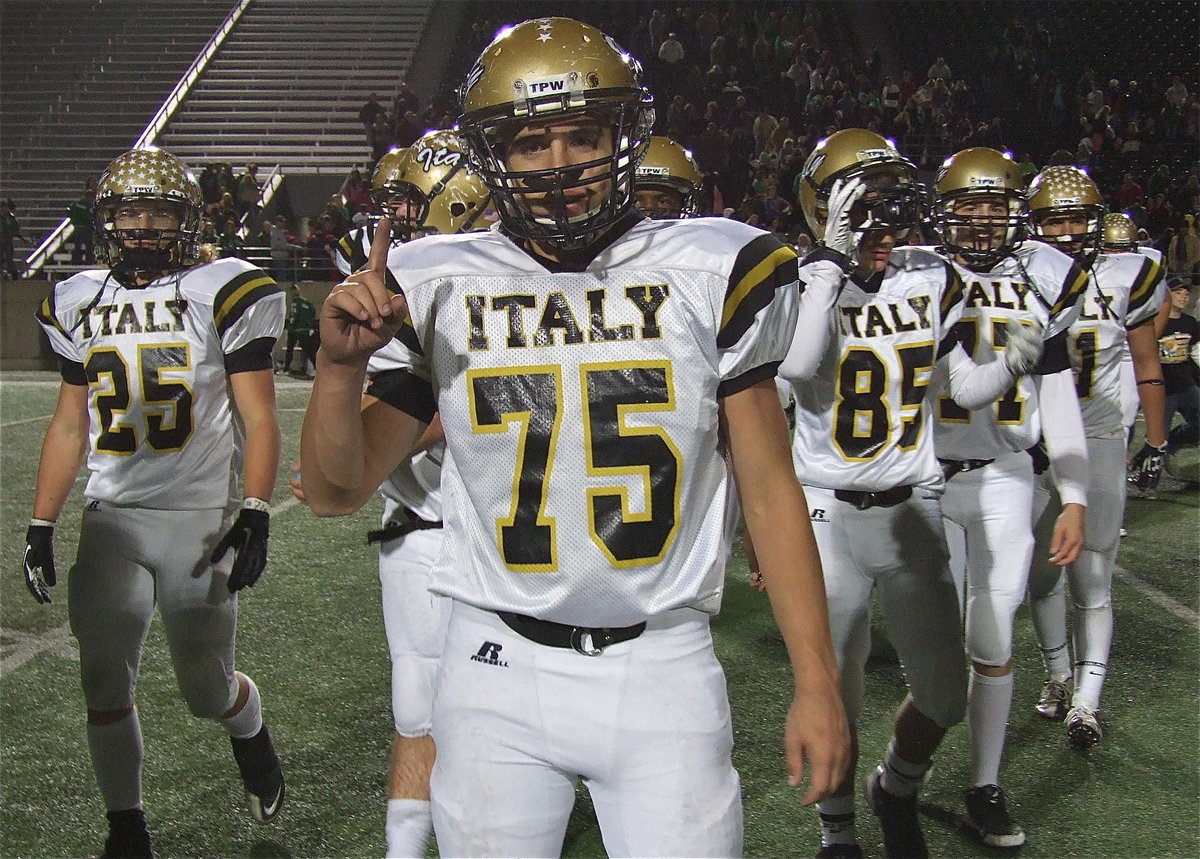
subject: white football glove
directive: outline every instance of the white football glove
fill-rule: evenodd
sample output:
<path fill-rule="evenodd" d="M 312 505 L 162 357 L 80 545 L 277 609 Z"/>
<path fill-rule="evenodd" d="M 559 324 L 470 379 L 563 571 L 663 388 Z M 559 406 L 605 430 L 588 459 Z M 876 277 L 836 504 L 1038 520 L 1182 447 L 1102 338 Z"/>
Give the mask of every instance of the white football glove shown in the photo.
<path fill-rule="evenodd" d="M 823 241 L 826 247 L 848 257 L 852 263 L 857 263 L 856 256 L 860 235 L 852 228 L 850 210 L 865 194 L 867 190 L 865 182 L 861 178 L 843 179 L 836 180 L 832 187 L 829 200 L 827 221 Z"/>
<path fill-rule="evenodd" d="M 1007 341 L 1004 351 L 1004 361 L 1015 377 L 1029 373 L 1040 361 L 1044 347 L 1043 330 L 1039 324 L 1027 325 L 1010 318 L 1005 325 Z"/>

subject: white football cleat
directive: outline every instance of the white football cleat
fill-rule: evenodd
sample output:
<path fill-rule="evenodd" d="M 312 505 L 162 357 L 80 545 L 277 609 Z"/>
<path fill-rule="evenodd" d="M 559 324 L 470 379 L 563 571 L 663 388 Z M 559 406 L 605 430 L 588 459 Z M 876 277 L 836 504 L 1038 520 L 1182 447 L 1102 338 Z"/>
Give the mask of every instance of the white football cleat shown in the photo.
<path fill-rule="evenodd" d="M 1035 707 L 1036 711 L 1045 718 L 1055 721 L 1061 721 L 1066 717 L 1068 710 L 1072 683 L 1070 678 L 1064 681 L 1047 678 L 1044 682 L 1041 694 Z"/>

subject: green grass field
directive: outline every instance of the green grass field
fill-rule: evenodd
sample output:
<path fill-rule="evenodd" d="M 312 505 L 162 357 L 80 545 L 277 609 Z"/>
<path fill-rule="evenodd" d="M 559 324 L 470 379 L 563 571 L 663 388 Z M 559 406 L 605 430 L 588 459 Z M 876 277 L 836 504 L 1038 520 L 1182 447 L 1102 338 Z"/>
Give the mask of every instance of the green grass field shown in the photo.
<path fill-rule="evenodd" d="M 241 598 L 239 667 L 256 678 L 289 782 L 285 810 L 270 827 L 253 824 L 242 807 L 240 782 L 224 733 L 218 726 L 189 717 L 176 692 L 159 625 L 155 623 L 145 651 L 138 700 L 145 741 L 144 803 L 159 856 L 333 857 L 382 855 L 385 776 L 391 732 L 388 673 L 375 558 L 363 535 L 378 520 L 375 502 L 353 518 L 319 521 L 300 506 L 284 506 L 273 518 L 270 563 L 262 581 Z M 1039 718 L 1031 708 L 1041 682 L 1040 663 L 1024 611 L 1017 628 L 1017 681 L 1003 779 L 1014 817 L 1028 832 L 1025 857 L 1192 857 L 1200 854 L 1200 717 L 1196 493 L 1166 479 L 1155 500 L 1131 499 L 1119 564 L 1126 573 L 1114 586 L 1116 636 L 1105 702 L 1105 739 L 1088 755 L 1068 749 L 1062 726 Z M 0 857 L 84 856 L 99 853 L 106 832 L 102 804 L 92 778 L 83 728 L 83 706 L 62 584 L 51 606 L 37 606 L 25 589 L 19 569 L 42 433 L 55 402 L 56 382 L 52 373 L 9 373 L 0 379 L 2 523 L 0 527 L 0 714 Z M 747 856 L 812 856 L 818 843 L 815 812 L 798 806 L 799 794 L 786 788 L 780 736 L 790 685 L 786 660 L 764 596 L 747 587 L 745 560 L 737 557 L 730 572 L 724 610 L 713 626 L 730 687 L 736 731 L 735 759 L 744 787 Z M 1002 852 L 977 847 L 960 827 L 961 799 L 968 772 L 966 733 L 960 725 L 947 737 L 925 795 L 925 832 L 934 856 L 991 856 Z M 879 634 L 871 659 L 862 735 L 863 772 L 881 756 L 905 685 L 893 651 Z M 287 501 L 286 468 L 295 456 L 308 384 L 278 377 L 285 460 L 273 503 Z M 564 847 L 567 856 L 603 856 L 599 832 L 583 795 Z M 75 551 L 82 478 L 57 530 L 59 576 L 64 580 Z M 860 801 L 859 834 L 868 857 L 881 855 L 878 826 Z"/>

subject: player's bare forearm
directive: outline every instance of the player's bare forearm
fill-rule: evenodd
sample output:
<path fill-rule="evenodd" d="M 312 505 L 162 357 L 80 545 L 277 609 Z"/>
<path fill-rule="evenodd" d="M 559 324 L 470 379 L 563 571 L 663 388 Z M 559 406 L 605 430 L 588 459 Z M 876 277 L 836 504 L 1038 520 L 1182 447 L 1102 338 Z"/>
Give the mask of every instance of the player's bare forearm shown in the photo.
<path fill-rule="evenodd" d="M 322 362 L 318 353 L 318 369 L 301 433 L 301 460 L 303 464 L 303 491 L 310 508 L 320 516 L 348 515 L 361 508 L 391 471 L 411 456 L 426 425 L 415 418 L 377 399 L 365 404 L 361 393 L 363 374 L 345 366 Z"/>
<path fill-rule="evenodd" d="M 832 647 L 821 567 L 804 497 L 792 469 L 785 421 L 772 383 L 766 381 L 726 398 L 723 405 L 728 428 L 731 455 L 741 495 L 746 526 L 751 535 L 775 617 L 785 642 L 794 674 L 795 692 L 784 737 L 790 784 L 797 785 L 803 777 L 805 760 L 809 766 L 810 786 L 802 801 L 807 805 L 829 794 L 839 785 L 849 761 L 849 735 L 839 689 L 836 661 Z"/>
<path fill-rule="evenodd" d="M 243 496 L 270 501 L 278 471 L 281 452 L 281 437 L 276 404 L 273 374 L 270 368 L 234 374 L 229 377 L 235 404 L 242 419 L 245 430 L 243 477 Z"/>
<path fill-rule="evenodd" d="M 44 437 L 40 458 L 32 514 L 34 518 L 56 522 L 68 497 L 86 453 L 89 440 L 88 386 L 63 384 L 60 387 L 58 402 Z"/>
<path fill-rule="evenodd" d="M 347 366 L 330 361 L 319 351 L 317 355 L 317 370 L 301 431 L 301 457 L 305 495 L 311 509 L 321 516 L 344 515 L 358 509 L 364 470 L 363 439 L 363 423 L 359 413 L 366 367 Z"/>
<path fill-rule="evenodd" d="M 1145 422 L 1146 442 L 1155 447 L 1159 447 L 1166 442 L 1167 430 L 1165 418 L 1166 404 L 1165 388 L 1162 383 L 1163 374 L 1153 320 L 1147 320 L 1126 333 L 1133 362 L 1139 400 Z"/>

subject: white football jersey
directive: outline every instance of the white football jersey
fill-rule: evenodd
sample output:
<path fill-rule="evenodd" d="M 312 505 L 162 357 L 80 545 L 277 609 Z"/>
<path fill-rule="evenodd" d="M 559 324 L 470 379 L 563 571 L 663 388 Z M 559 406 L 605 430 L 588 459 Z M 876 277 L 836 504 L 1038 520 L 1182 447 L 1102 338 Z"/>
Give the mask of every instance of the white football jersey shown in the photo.
<path fill-rule="evenodd" d="M 396 337 L 410 349 L 413 370 L 430 378 L 450 451 L 442 477 L 447 538 L 430 589 L 485 609 L 507 610 L 574 625 L 625 626 L 683 605 L 715 612 L 719 606 L 727 552 L 725 521 L 730 481 L 718 444 L 718 399 L 772 377 L 792 338 L 798 289 L 795 253 L 769 234 L 730 219 L 703 218 L 680 221 L 640 221 L 603 248 L 583 271 L 552 271 L 498 231 L 426 238 L 405 245 L 388 261 L 409 302 L 410 322 Z"/>
<path fill-rule="evenodd" d="M 1010 320 L 1042 326 L 1045 341 L 1066 330 L 1079 315 L 1088 277 L 1086 270 L 1063 252 L 1040 242 L 1026 241 L 987 272 L 976 272 L 959 266 L 965 285 L 964 313 L 959 326 L 960 341 L 976 363 L 984 364 L 1001 359 L 1006 342 L 1005 323 Z M 1035 383 L 1031 377 L 1023 376 L 992 407 L 970 411 L 956 404 L 945 391 L 939 396 L 935 440 L 938 457 L 957 460 L 994 458 L 1033 446 L 1042 435 Z"/>
<path fill-rule="evenodd" d="M 409 509 L 426 521 L 442 520 L 441 479 L 445 448 L 445 444 L 440 442 L 416 454 L 395 469 L 379 488 L 383 496 Z M 368 393 L 388 402 L 389 398 L 385 390 L 388 374 L 407 373 L 409 352 L 398 342 L 394 340 L 373 354 L 368 364 Z"/>
<path fill-rule="evenodd" d="M 869 291 L 852 278 L 846 280 L 829 323 L 829 345 L 813 378 L 795 384 L 796 413 L 792 458 L 801 483 L 831 489 L 878 491 L 905 485 L 940 491 L 944 480 L 934 452 L 930 412 L 935 405 L 929 386 L 941 344 L 963 313 L 963 283 L 955 267 L 928 248 L 902 247 L 893 251 L 878 291 Z"/>
<path fill-rule="evenodd" d="M 1098 438 L 1123 437 L 1125 432 L 1121 403 L 1120 365 L 1126 352 L 1126 331 L 1155 316 L 1165 296 L 1165 271 L 1157 261 L 1140 253 L 1099 254 L 1092 266 L 1080 316 L 1069 326 L 1070 358 L 1076 378 L 1076 386 L 1086 436 Z"/>
<path fill-rule="evenodd" d="M 86 462 L 91 473 L 84 496 L 116 505 L 182 510 L 223 508 L 240 497 L 243 428 L 234 408 L 228 376 L 233 371 L 271 368 L 270 351 L 284 327 L 285 296 L 269 275 L 242 260 L 227 258 L 164 277 L 138 289 L 122 287 L 103 270 L 83 271 L 58 284 L 37 313 L 54 351 L 62 358 L 65 381 L 89 386 L 90 441 Z"/>

